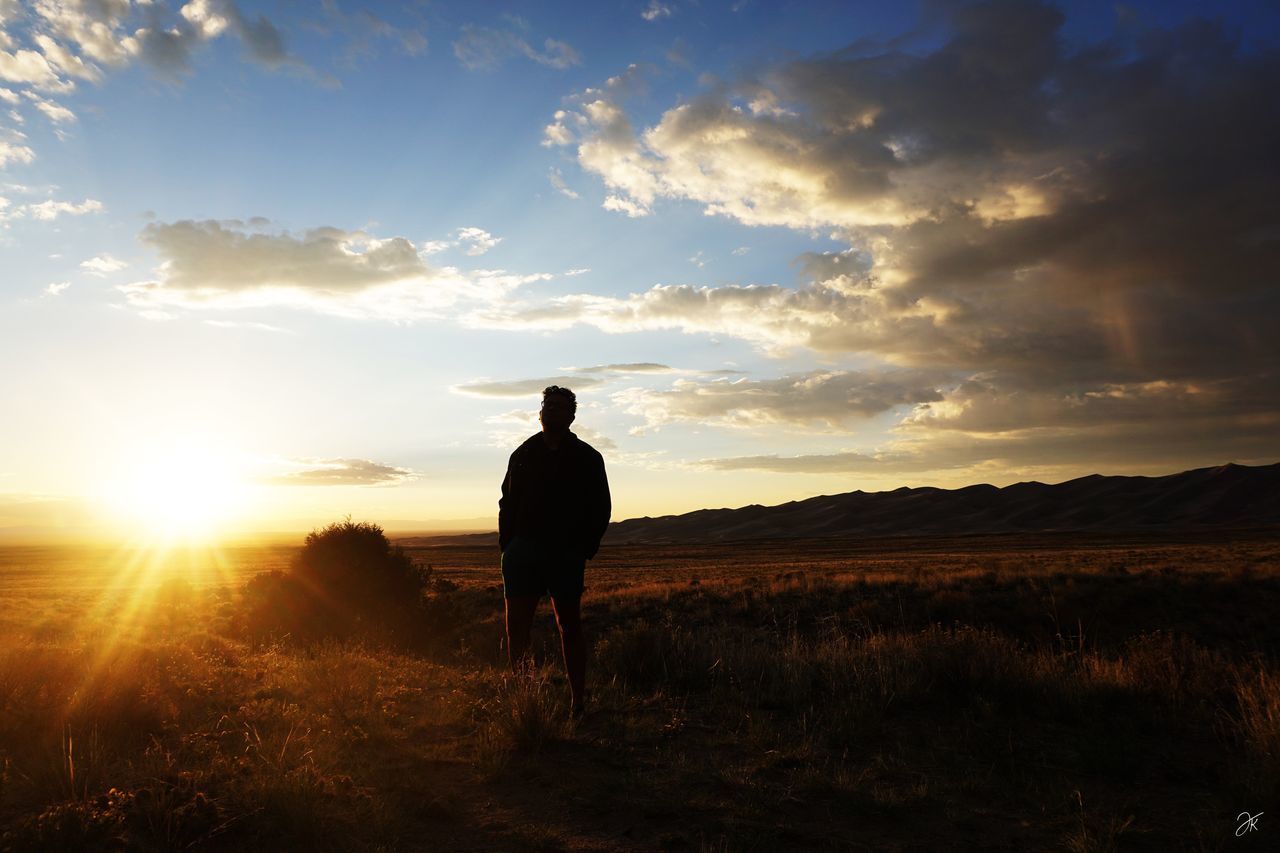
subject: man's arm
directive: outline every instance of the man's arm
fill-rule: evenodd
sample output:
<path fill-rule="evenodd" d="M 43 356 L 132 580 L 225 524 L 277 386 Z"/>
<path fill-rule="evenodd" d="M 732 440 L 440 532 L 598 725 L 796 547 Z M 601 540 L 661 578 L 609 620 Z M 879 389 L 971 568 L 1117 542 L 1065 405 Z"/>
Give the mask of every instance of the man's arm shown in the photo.
<path fill-rule="evenodd" d="M 515 500 L 511 474 L 514 460 L 514 452 L 509 460 L 508 468 L 501 486 L 501 495 L 499 501 L 499 513 L 498 518 L 500 551 L 505 551 L 506 547 L 513 535 L 512 531 L 515 514 Z"/>
<path fill-rule="evenodd" d="M 592 487 L 588 509 L 590 520 L 589 538 L 586 549 L 586 559 L 592 559 L 598 551 L 601 540 L 607 529 L 611 514 L 611 497 L 602 455 L 597 455 L 593 466 Z"/>

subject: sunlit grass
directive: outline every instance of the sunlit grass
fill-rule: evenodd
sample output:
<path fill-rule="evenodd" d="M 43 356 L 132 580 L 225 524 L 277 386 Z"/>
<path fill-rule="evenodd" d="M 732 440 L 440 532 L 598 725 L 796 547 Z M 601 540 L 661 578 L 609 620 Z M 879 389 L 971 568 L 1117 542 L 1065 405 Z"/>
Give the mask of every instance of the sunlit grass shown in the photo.
<path fill-rule="evenodd" d="M 539 623 L 534 676 L 517 680 L 505 671 L 492 569 L 453 572 L 429 612 L 442 623 L 429 645 L 411 648 L 373 641 L 252 642 L 241 633 L 238 592 L 251 568 L 287 564 L 286 555 L 194 557 L 201 581 L 167 593 L 157 578 L 182 575 L 187 556 L 163 568 L 134 553 L 74 578 L 14 571 L 21 583 L 0 588 L 8 612 L 0 630 L 0 826 L 16 849 L 89 846 L 149 849 L 404 849 L 427 837 L 442 846 L 610 848 L 614 835 L 641 846 L 677 849 L 847 849 L 851 838 L 888 850 L 910 839 L 980 841 L 1013 837 L 1018 848 L 1125 849 L 1134 838 L 1177 848 L 1183 839 L 1209 839 L 1220 816 L 1274 796 L 1280 686 L 1273 659 L 1251 647 L 1273 648 L 1278 636 L 1244 602 L 1268 611 L 1280 593 L 1275 548 L 1233 550 L 1210 584 L 1204 552 L 926 556 L 869 561 L 869 576 L 850 558 L 803 570 L 725 572 L 681 569 L 629 585 L 625 571 L 598 573 L 586 606 L 593 712 L 579 725 L 568 722 L 566 686 L 551 625 Z M 647 571 L 657 561 L 650 550 L 635 562 Z"/>

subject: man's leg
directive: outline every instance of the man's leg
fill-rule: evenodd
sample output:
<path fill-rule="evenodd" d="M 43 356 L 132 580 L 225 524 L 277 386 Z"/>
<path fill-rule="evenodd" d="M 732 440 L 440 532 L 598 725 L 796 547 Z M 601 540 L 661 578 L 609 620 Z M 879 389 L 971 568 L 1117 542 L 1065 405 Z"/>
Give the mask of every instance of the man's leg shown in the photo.
<path fill-rule="evenodd" d="M 580 596 L 553 597 L 553 606 L 562 641 L 562 650 L 571 692 L 572 710 L 575 715 L 579 714 L 584 710 L 585 693 L 586 643 L 581 621 Z"/>
<path fill-rule="evenodd" d="M 505 603 L 506 626 L 510 666 L 513 672 L 517 673 L 525 666 L 530 640 L 531 626 L 540 596 L 535 595 L 506 596 Z"/>

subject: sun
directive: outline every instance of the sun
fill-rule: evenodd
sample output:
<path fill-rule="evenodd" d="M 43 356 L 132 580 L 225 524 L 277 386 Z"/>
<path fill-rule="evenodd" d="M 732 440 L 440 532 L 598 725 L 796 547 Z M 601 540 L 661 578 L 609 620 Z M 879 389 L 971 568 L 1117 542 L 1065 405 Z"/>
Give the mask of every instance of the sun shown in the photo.
<path fill-rule="evenodd" d="M 107 489 L 106 500 L 113 513 L 143 534 L 164 541 L 206 541 L 220 532 L 233 517 L 244 512 L 248 487 L 238 473 L 233 455 L 214 443 L 195 439 L 180 439 L 139 449 L 123 462 Z"/>

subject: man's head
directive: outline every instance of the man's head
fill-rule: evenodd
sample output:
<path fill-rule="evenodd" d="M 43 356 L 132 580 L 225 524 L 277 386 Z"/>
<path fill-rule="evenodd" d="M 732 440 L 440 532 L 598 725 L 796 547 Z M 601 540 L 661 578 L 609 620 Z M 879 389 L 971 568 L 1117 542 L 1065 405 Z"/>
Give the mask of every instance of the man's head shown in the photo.
<path fill-rule="evenodd" d="M 539 416 L 544 432 L 567 431 L 576 414 L 576 395 L 568 388 L 552 385 L 544 389 L 542 403 Z"/>

